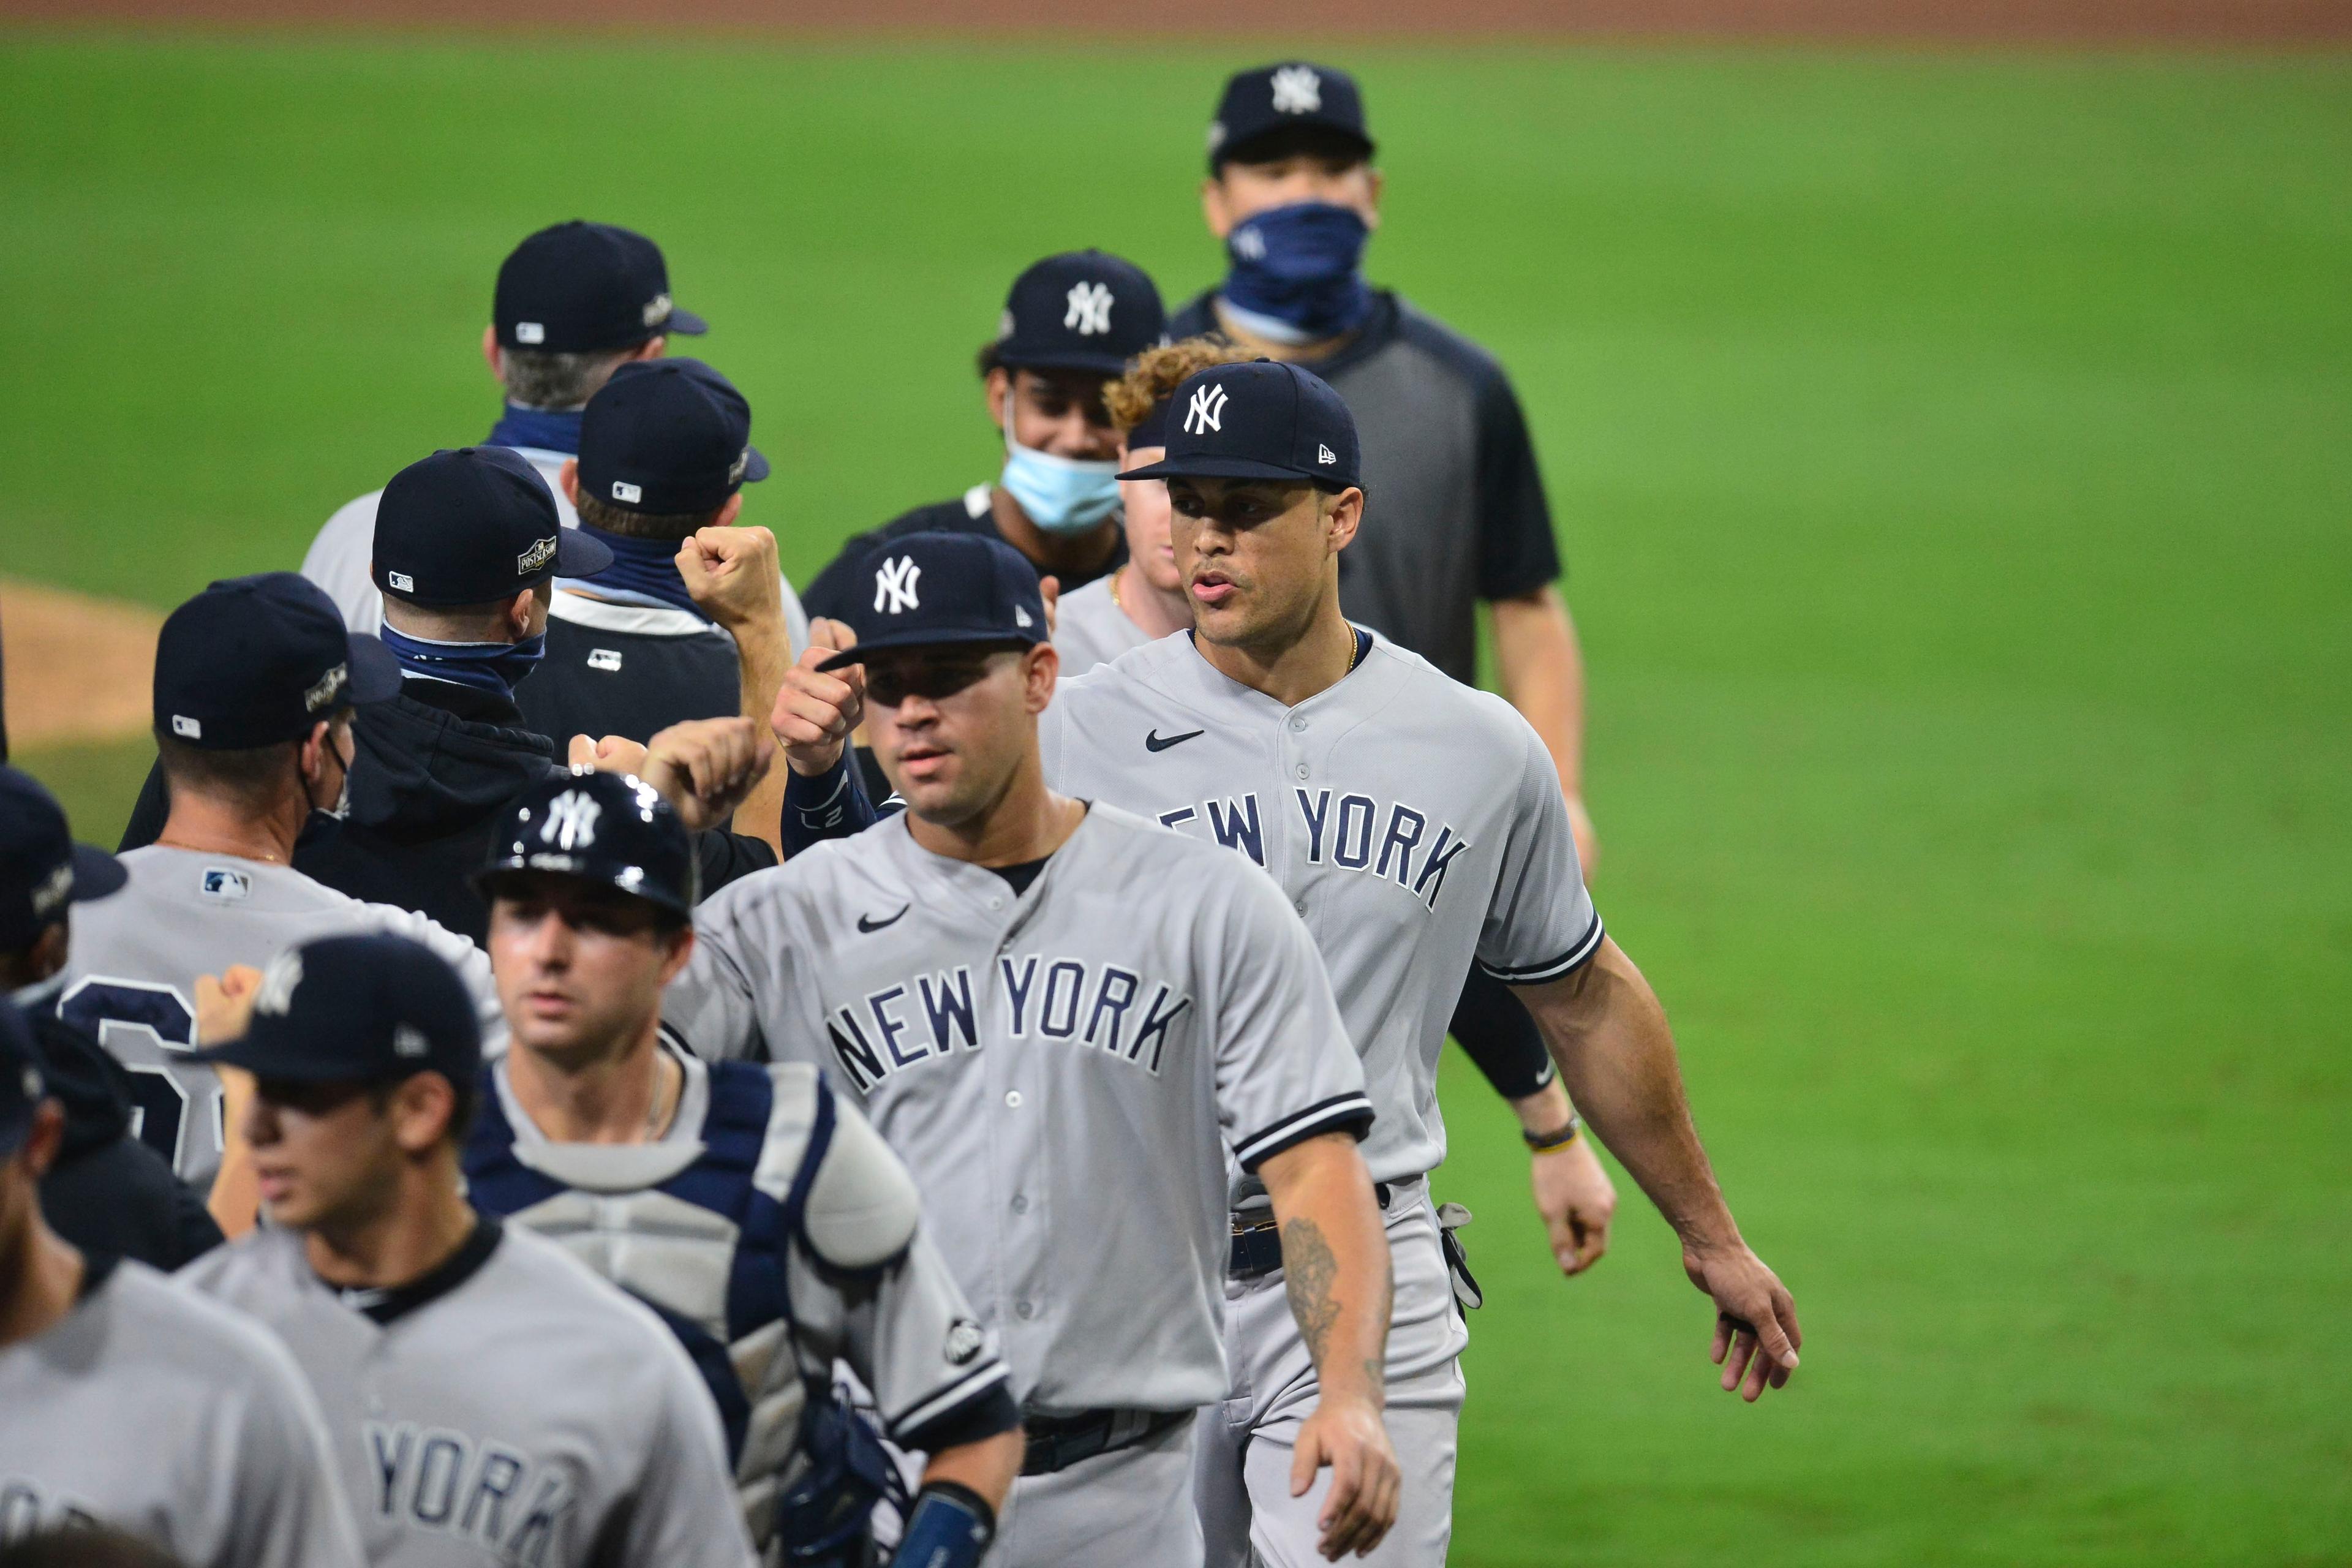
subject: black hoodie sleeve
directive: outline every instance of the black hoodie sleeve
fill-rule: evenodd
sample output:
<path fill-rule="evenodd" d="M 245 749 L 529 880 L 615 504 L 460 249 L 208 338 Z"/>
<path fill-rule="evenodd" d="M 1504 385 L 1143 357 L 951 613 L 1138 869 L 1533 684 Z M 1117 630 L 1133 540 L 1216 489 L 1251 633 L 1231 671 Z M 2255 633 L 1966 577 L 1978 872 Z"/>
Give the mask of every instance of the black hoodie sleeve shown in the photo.
<path fill-rule="evenodd" d="M 706 831 L 694 836 L 699 875 L 699 897 L 707 898 L 730 883 L 754 871 L 773 867 L 779 863 L 775 849 L 762 840 L 725 831 Z"/>

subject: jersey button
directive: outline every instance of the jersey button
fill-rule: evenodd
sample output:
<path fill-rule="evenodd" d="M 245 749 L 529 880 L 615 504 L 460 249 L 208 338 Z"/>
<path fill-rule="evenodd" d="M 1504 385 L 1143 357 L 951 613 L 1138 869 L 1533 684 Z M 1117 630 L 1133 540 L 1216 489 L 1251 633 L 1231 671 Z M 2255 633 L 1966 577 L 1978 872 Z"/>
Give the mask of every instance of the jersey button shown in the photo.
<path fill-rule="evenodd" d="M 1028 1211 L 1029 1205 L 1025 1195 L 1016 1194 L 1011 1201 L 1012 1209 L 1016 1215 L 1024 1214 Z"/>
<path fill-rule="evenodd" d="M 1020 1320 L 1026 1321 L 1034 1317 L 1035 1310 L 1034 1303 L 1024 1299 L 1015 1304 L 1015 1314 Z"/>
<path fill-rule="evenodd" d="M 1295 908 L 1297 913 L 1303 916 L 1307 912 L 1307 901 L 1303 898 L 1295 900 Z"/>
<path fill-rule="evenodd" d="M 1302 781 L 1309 778 L 1311 770 L 1308 764 L 1302 763 L 1296 767 L 1296 776 Z"/>
<path fill-rule="evenodd" d="M 1308 727 L 1308 720 L 1302 716 L 1293 716 L 1289 721 L 1289 728 L 1295 732 L 1304 732 Z"/>
<path fill-rule="evenodd" d="M 1023 1103 L 1023 1097 L 1019 1090 L 1015 1089 L 1007 1091 L 1004 1097 L 1004 1103 L 1010 1109 L 1019 1109 Z"/>

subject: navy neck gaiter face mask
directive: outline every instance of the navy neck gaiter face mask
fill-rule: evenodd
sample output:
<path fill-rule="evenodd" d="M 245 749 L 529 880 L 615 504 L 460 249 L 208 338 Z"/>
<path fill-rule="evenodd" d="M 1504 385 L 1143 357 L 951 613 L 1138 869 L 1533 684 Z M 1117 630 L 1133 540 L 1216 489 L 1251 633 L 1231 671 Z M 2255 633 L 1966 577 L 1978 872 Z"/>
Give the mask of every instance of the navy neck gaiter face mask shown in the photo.
<path fill-rule="evenodd" d="M 1234 227 L 1226 240 L 1231 269 L 1220 293 L 1223 303 L 1239 327 L 1275 342 L 1307 343 L 1337 336 L 1360 326 L 1371 313 L 1372 294 L 1358 270 L 1370 231 L 1361 216 L 1352 209 L 1327 203 L 1305 202 L 1264 211 Z"/>
<path fill-rule="evenodd" d="M 484 441 L 484 445 L 551 451 L 575 457 L 579 451 L 583 410 L 555 411 L 526 408 L 509 404 Z"/>
<path fill-rule="evenodd" d="M 511 700 L 513 687 L 530 674 L 544 655 L 544 635 L 536 635 L 519 643 L 455 643 L 428 640 L 407 636 L 386 623 L 378 632 L 386 648 L 394 654 L 404 674 L 451 682 Z"/>
<path fill-rule="evenodd" d="M 679 543 L 614 533 L 582 523 L 582 531 L 606 544 L 614 558 L 608 566 L 586 578 L 559 578 L 559 586 L 583 590 L 612 602 L 651 607 L 669 606 L 684 610 L 707 622 L 710 619 L 692 599 L 675 563 Z"/>

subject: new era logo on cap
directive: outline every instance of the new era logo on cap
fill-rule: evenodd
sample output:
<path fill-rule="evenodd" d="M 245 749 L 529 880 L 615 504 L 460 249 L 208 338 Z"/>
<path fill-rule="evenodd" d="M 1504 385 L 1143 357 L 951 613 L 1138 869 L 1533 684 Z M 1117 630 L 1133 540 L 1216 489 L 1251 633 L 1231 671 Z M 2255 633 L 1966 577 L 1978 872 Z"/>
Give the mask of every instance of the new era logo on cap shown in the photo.
<path fill-rule="evenodd" d="M 1328 447 L 1318 443 L 1318 463 L 1329 466 L 1337 461 L 1336 456 Z"/>

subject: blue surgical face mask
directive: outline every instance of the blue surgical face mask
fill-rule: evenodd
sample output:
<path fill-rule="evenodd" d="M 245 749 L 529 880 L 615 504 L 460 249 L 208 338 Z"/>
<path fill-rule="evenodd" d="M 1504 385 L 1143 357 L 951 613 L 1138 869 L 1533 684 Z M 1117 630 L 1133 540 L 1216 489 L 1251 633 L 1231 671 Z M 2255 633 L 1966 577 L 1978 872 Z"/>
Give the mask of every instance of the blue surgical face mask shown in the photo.
<path fill-rule="evenodd" d="M 1119 498 L 1116 477 L 1119 465 L 1114 460 L 1085 460 L 1064 458 L 1020 445 L 1012 435 L 1013 409 L 1008 393 L 1006 411 L 1006 458 L 1000 480 L 1033 523 L 1047 533 L 1064 535 L 1083 533 L 1101 524 L 1118 510 Z"/>
<path fill-rule="evenodd" d="M 1371 311 L 1373 296 L 1358 271 L 1370 231 L 1364 218 L 1352 208 L 1319 202 L 1303 202 L 1262 212 L 1235 226 L 1226 240 L 1231 269 L 1221 291 L 1222 301 L 1239 327 L 1274 342 L 1307 343 L 1334 337 L 1360 326 Z"/>

